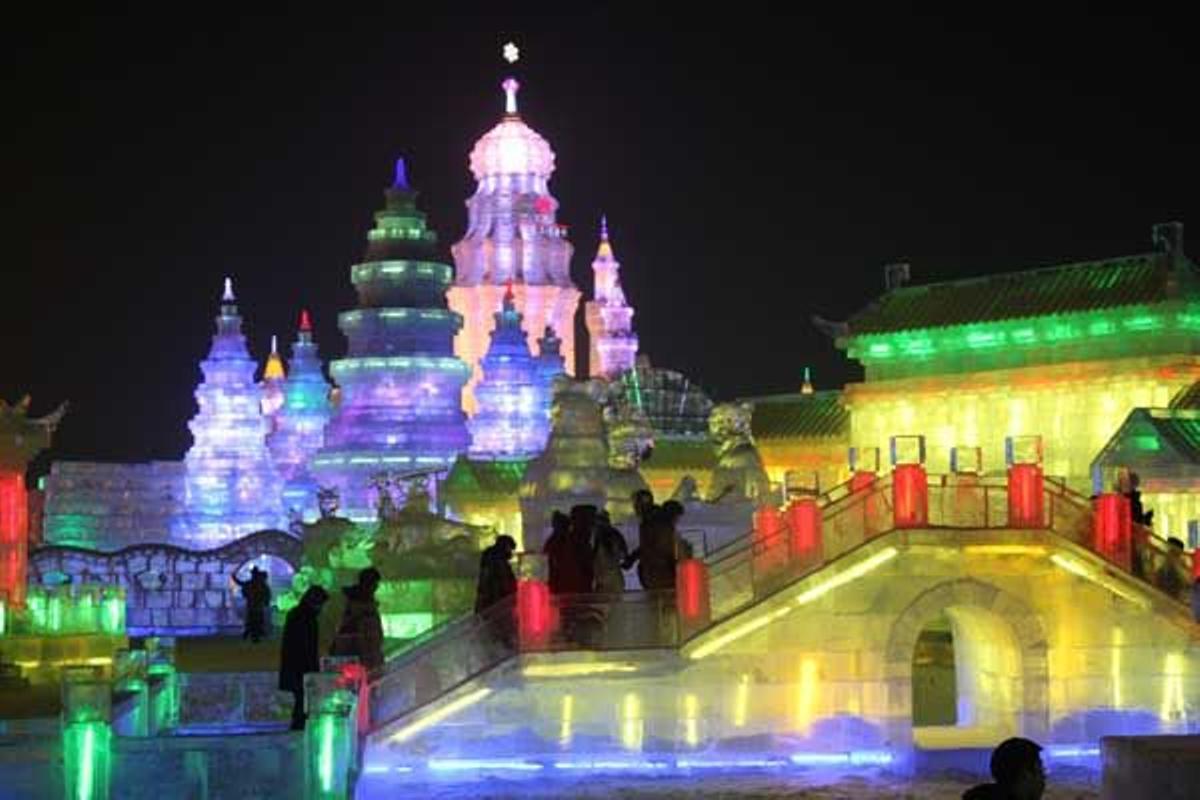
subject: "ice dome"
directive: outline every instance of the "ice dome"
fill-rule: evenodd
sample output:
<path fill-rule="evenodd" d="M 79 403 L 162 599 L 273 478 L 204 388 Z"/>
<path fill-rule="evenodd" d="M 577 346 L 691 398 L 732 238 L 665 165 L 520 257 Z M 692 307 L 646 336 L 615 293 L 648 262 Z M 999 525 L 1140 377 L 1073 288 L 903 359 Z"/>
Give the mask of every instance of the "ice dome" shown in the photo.
<path fill-rule="evenodd" d="M 506 93 L 506 114 L 500 122 L 476 142 L 469 159 L 469 166 L 477 181 L 489 176 L 511 174 L 534 174 L 548 179 L 554 170 L 555 155 L 548 143 L 541 135 L 525 124 L 517 113 L 516 96 L 519 85 L 515 79 L 509 78 L 502 85 Z"/>

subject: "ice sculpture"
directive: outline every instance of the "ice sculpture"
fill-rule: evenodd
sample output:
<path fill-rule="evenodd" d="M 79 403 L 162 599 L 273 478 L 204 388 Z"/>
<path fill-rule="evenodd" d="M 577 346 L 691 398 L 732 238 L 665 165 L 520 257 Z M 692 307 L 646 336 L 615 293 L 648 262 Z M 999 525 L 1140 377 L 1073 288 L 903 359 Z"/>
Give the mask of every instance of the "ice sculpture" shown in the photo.
<path fill-rule="evenodd" d="M 495 327 L 491 334 L 491 346 L 481 362 L 483 378 L 475 390 L 477 412 L 469 423 L 472 439 L 470 458 L 484 460 L 532 458 L 543 450 L 549 431 L 550 388 L 543 376 L 538 362 L 531 354 L 526 335 L 521 327 L 522 316 L 516 309 L 511 288 L 504 296 L 502 309 L 494 314 Z"/>
<path fill-rule="evenodd" d="M 311 318 L 305 309 L 301 314 L 296 340 L 292 345 L 291 368 L 282 388 L 282 404 L 274 419 L 274 427 L 267 441 L 276 465 L 285 482 L 283 493 L 285 507 L 309 518 L 316 516 L 318 510 L 317 485 L 308 472 L 308 460 L 324 445 L 324 430 L 330 416 L 329 386 L 324 377 L 316 344 L 313 339 Z"/>
<path fill-rule="evenodd" d="M 476 413 L 475 386 L 482 377 L 480 362 L 489 345 L 488 336 L 494 324 L 494 312 L 511 283 L 516 307 L 522 314 L 528 340 L 548 325 L 561 337 L 567 373 L 575 373 L 574 318 L 581 294 L 569 276 L 572 247 L 566 239 L 565 228 L 554 221 L 559 202 L 549 194 L 548 181 L 554 169 L 554 154 L 546 140 L 526 125 L 516 111 L 517 82 L 511 78 L 503 82 L 507 97 L 506 112 L 502 120 L 476 143 L 470 155 L 470 168 L 478 185 L 468 204 L 468 228 L 462 239 L 451 248 L 458 275 L 447 296 L 450 307 L 464 318 L 463 328 L 455 340 L 455 353 L 474 370 L 464 395 L 464 404 L 469 413 Z"/>
<path fill-rule="evenodd" d="M 751 422 L 753 407 L 748 403 L 724 403 L 714 407 L 709 419 L 709 430 L 715 447 L 718 462 L 713 471 L 710 493 L 713 500 L 744 498 L 766 500 L 770 494 L 770 485 L 760 457 L 754 445 L 751 433 Z"/>
<path fill-rule="evenodd" d="M 606 218 L 602 218 L 598 252 L 592 264 L 594 279 L 594 299 L 585 305 L 585 316 L 590 345 L 589 356 L 589 374 L 593 377 L 612 377 L 634 368 L 638 350 L 638 338 L 633 331 L 632 320 L 634 312 L 627 302 L 619 277 L 620 263 L 615 259 L 609 239 Z"/>
<path fill-rule="evenodd" d="M 261 391 L 254 381 L 256 364 L 247 351 L 231 280 L 227 278 L 209 356 L 200 364 L 204 379 L 194 394 L 200 411 L 188 425 L 195 441 L 185 456 L 184 516 L 175 523 L 175 537 L 198 549 L 216 547 L 251 532 L 283 526 L 282 485 L 264 441 L 270 425 L 260 409 Z"/>
<path fill-rule="evenodd" d="M 556 381 L 551 414 L 551 431 L 546 450 L 529 465 L 520 487 L 525 549 L 540 549 L 545 537 L 550 513 L 555 510 L 567 511 L 574 504 L 591 504 L 603 509 L 607 500 L 608 452 L 601 408 L 593 394 L 595 387 L 586 382 L 577 382 L 564 376 Z"/>
<path fill-rule="evenodd" d="M 339 326 L 349 341 L 348 357 L 332 362 L 330 373 L 341 389 L 341 402 L 325 430 L 325 447 L 311 460 L 310 471 L 320 485 L 338 488 L 344 508 L 353 519 L 374 518 L 370 476 L 380 471 L 438 470 L 448 468 L 468 444 L 468 434 L 461 405 L 462 389 L 470 370 L 453 352 L 453 337 L 461 324 L 461 317 L 446 308 L 445 291 L 452 278 L 452 268 L 435 260 L 436 233 L 426 227 L 425 215 L 416 208 L 417 192 L 410 188 L 400 159 L 393 185 L 385 191 L 386 206 L 376 214 L 364 261 L 351 268 L 351 279 L 358 294 L 359 308 L 339 315 Z"/>

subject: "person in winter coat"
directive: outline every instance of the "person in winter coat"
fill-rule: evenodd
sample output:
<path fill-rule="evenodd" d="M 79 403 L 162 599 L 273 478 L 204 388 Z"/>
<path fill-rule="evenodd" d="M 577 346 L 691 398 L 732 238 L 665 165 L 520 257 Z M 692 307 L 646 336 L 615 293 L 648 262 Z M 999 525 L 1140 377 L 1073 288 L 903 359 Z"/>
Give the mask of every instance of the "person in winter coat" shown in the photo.
<path fill-rule="evenodd" d="M 319 671 L 318 646 L 318 618 L 322 607 L 329 597 L 325 589 L 319 586 L 312 586 L 306 590 L 298 605 L 289 611 L 285 620 L 280 651 L 279 689 L 293 694 L 294 700 L 291 726 L 292 730 L 302 730 L 305 725 L 304 700 L 304 674 Z"/>
<path fill-rule="evenodd" d="M 241 638 L 257 643 L 266 635 L 267 614 L 271 599 L 271 593 L 267 578 L 267 573 L 256 566 L 251 569 L 250 579 L 244 581 L 240 580 L 234 575 L 233 580 L 240 587 L 246 606 L 243 634 Z"/>
<path fill-rule="evenodd" d="M 585 594 L 591 591 L 593 578 L 590 548 L 590 522 L 586 513 L 580 510 L 583 506 L 575 506 L 570 517 L 556 510 L 552 516 L 552 534 L 546 541 L 543 549 L 548 561 L 550 592 L 555 595 L 572 594 Z M 591 511 L 591 516 L 594 520 L 595 506 L 587 506 Z"/>
<path fill-rule="evenodd" d="M 638 548 L 625 561 L 625 569 L 637 563 L 639 580 L 645 590 L 672 590 L 675 585 L 675 568 L 679 559 L 687 556 L 688 545 L 680 539 L 676 527 L 678 519 L 683 515 L 684 509 L 680 503 L 669 500 L 661 506 L 651 509 L 641 527 L 641 541 Z"/>
<path fill-rule="evenodd" d="M 1028 739 L 1016 737 L 1006 740 L 996 747 L 991 756 L 990 769 L 995 782 L 973 787 L 962 795 L 963 800 L 1041 800 L 1045 789 L 1045 770 L 1040 756 L 1041 746 Z"/>
<path fill-rule="evenodd" d="M 607 513 L 601 510 L 597 517 L 596 533 L 593 548 L 593 592 L 605 594 L 616 594 L 624 591 L 625 584 L 622 566 L 628 556 L 628 546 L 622 533 L 612 525 Z"/>
<path fill-rule="evenodd" d="M 517 582 L 510 562 L 516 549 L 516 542 L 510 535 L 498 535 L 493 544 L 481 552 L 475 607 L 476 613 L 480 613 L 502 600 L 515 594 Z"/>
<path fill-rule="evenodd" d="M 355 656 L 369 672 L 383 666 L 383 637 L 382 624 L 375 593 L 381 580 L 381 574 L 373 566 L 360 571 L 357 585 L 342 588 L 346 599 L 346 606 L 331 647 L 330 656 Z"/>

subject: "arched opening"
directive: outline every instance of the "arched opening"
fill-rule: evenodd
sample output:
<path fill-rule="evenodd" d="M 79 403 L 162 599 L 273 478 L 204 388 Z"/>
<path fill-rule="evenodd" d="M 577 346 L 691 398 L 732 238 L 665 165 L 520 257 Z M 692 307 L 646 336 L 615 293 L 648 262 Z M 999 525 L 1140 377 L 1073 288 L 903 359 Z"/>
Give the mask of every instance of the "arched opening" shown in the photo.
<path fill-rule="evenodd" d="M 914 741 L 920 747 L 930 749 L 958 747 L 988 747 L 1020 731 L 1024 700 L 1022 651 L 1015 632 L 1006 620 L 991 610 L 966 604 L 948 606 L 921 628 L 914 647 L 912 680 Z"/>

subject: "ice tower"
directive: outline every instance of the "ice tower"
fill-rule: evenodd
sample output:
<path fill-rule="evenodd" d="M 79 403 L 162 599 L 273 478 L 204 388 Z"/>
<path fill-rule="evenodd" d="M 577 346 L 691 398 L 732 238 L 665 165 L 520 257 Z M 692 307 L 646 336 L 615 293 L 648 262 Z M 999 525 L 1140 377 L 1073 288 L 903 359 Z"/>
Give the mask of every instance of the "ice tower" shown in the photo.
<path fill-rule="evenodd" d="M 394 184 L 385 191 L 386 203 L 369 234 L 365 260 L 351 268 L 351 280 L 358 294 L 359 308 L 339 315 L 339 326 L 348 339 L 348 357 L 332 362 L 330 373 L 341 389 L 341 401 L 325 431 L 325 446 L 311 462 L 311 472 L 319 484 L 339 489 L 343 511 L 353 517 L 374 518 L 371 477 L 380 472 L 399 473 L 448 467 L 468 446 L 468 433 L 461 405 L 462 389 L 471 371 L 453 352 L 453 337 L 463 323 L 460 316 L 446 308 L 445 292 L 452 279 L 452 268 L 433 259 L 437 235 L 426 227 L 426 216 L 416 208 L 417 193 L 408 186 L 403 160 L 398 160 Z"/>
<path fill-rule="evenodd" d="M 283 496 L 285 509 L 294 509 L 309 518 L 317 513 L 316 484 L 308 473 L 308 461 L 324 444 L 324 430 L 330 416 L 329 386 L 322 373 L 321 363 L 313 337 L 310 317 L 306 310 L 301 312 L 297 338 L 292 347 L 290 373 L 282 385 L 283 401 L 274 420 L 274 427 L 267 441 L 278 470 L 285 481 Z"/>
<path fill-rule="evenodd" d="M 541 375 L 538 362 L 533 356 L 521 325 L 522 316 L 516 309 L 513 295 L 510 290 L 504 296 L 502 309 L 495 313 L 495 326 L 491 334 L 491 346 L 481 362 L 483 378 L 476 388 L 477 412 L 469 423 L 472 441 L 470 453 L 474 459 L 525 459 L 535 457 L 545 446 L 549 431 L 550 388 Z"/>
<path fill-rule="evenodd" d="M 278 351 L 277 337 L 273 335 L 271 341 L 271 351 L 265 366 L 261 383 L 262 395 L 261 403 L 262 413 L 272 419 L 284 404 L 284 384 L 286 377 L 286 371 L 283 360 Z M 275 424 L 272 420 L 272 431 Z"/>
<path fill-rule="evenodd" d="M 176 523 L 175 537 L 196 548 L 215 547 L 252 532 L 279 527 L 282 523 L 281 482 L 265 443 L 269 422 L 261 410 L 262 393 L 253 380 L 257 366 L 247 350 L 231 281 L 227 277 L 210 353 L 200 365 L 204 378 L 194 394 L 200 411 L 188 425 L 195 441 L 185 457 L 185 513 Z"/>
<path fill-rule="evenodd" d="M 508 285 L 512 286 L 516 307 L 523 316 L 523 328 L 530 343 L 548 324 L 562 341 L 567 371 L 574 374 L 574 317 L 581 295 L 569 276 L 572 248 L 555 219 L 558 202 L 548 191 L 548 181 L 554 170 L 555 155 L 545 139 L 525 124 L 517 112 L 517 81 L 509 77 L 503 84 L 506 95 L 506 112 L 501 121 L 476 143 L 468 160 L 478 188 L 468 202 L 468 229 L 462 240 L 452 247 L 457 276 L 448 294 L 449 306 L 463 317 L 463 327 L 455 341 L 455 353 L 472 367 L 473 373 L 464 395 L 464 406 L 473 415 L 478 407 L 473 391 L 483 372 L 479 364 L 488 347 L 495 314 Z"/>
<path fill-rule="evenodd" d="M 619 279 L 620 263 L 615 259 L 608 235 L 606 219 L 602 217 L 599 249 L 592 265 L 594 277 L 594 299 L 586 304 L 585 317 L 589 338 L 589 373 L 591 377 L 612 377 L 634 368 L 638 351 L 638 339 L 632 327 L 633 310 L 628 304 Z"/>

